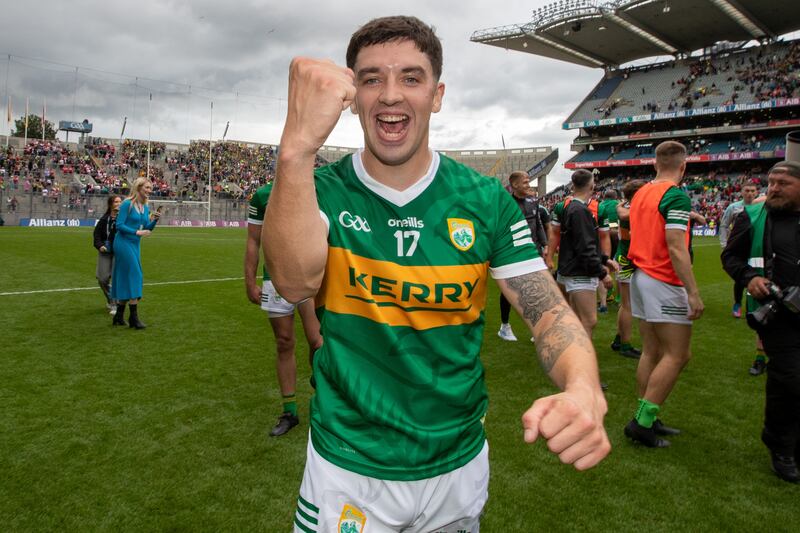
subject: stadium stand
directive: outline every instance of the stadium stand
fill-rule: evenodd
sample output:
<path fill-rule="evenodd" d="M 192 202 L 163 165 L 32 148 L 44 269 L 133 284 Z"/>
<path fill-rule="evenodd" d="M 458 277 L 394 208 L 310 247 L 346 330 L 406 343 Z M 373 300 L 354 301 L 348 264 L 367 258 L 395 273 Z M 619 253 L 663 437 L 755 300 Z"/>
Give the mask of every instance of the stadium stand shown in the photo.
<path fill-rule="evenodd" d="M 619 118 L 646 113 L 726 106 L 737 104 L 754 104 L 777 99 L 795 98 L 800 96 L 800 79 L 796 76 L 800 69 L 800 43 L 777 43 L 745 49 L 726 50 L 708 57 L 677 60 L 641 67 L 611 71 L 600 82 L 596 91 L 585 100 L 567 120 L 570 124 L 610 118 Z"/>
<path fill-rule="evenodd" d="M 147 175 L 147 140 L 126 139 L 121 142 L 89 136 L 80 143 L 62 143 L 58 141 L 29 141 L 25 146 L 22 139 L 11 138 L 10 149 L 0 151 L 0 201 L 7 224 L 16 224 L 20 218 L 96 218 L 105 208 L 105 199 L 108 194 L 126 195 L 135 178 Z M 206 205 L 195 205 L 207 200 L 209 193 L 209 141 L 195 140 L 188 145 L 150 142 L 149 175 L 155 186 L 151 200 L 171 202 L 165 213 L 164 222 L 208 219 L 238 221 L 246 219 L 246 203 L 255 190 L 275 177 L 277 145 L 230 141 L 214 143 L 211 149 L 211 169 L 210 178 L 212 205 L 210 214 Z M 544 194 L 545 177 L 557 162 L 558 152 L 547 146 L 515 149 L 479 150 L 448 150 L 443 153 L 470 166 L 479 172 L 506 181 L 512 170 L 527 169 Z M 316 166 L 335 161 L 357 149 L 348 147 L 324 146 L 317 155 Z"/>
<path fill-rule="evenodd" d="M 800 3 L 788 0 L 720 2 L 712 0 L 672 0 L 666 2 L 618 1 L 599 2 L 575 1 L 557 2 L 535 10 L 531 22 L 475 31 L 471 41 L 603 69 L 602 78 L 564 122 L 563 129 L 578 131 L 571 148 L 578 153 L 564 164 L 567 169 L 586 168 L 595 173 L 598 195 L 609 188 L 619 189 L 627 179 L 652 179 L 655 147 L 665 139 L 678 140 L 686 145 L 689 153 L 685 189 L 691 196 L 694 208 L 709 220 L 716 220 L 729 202 L 735 200 L 743 182 L 749 179 L 762 180 L 767 168 L 784 157 L 786 132 L 800 127 L 800 41 L 782 41 L 780 36 L 800 29 Z M 570 192 L 564 185 L 548 193 L 546 205 L 552 205 Z M 646 63 L 631 67 L 620 66 L 634 61 Z M 649 59 L 672 55 L 669 61 Z"/>

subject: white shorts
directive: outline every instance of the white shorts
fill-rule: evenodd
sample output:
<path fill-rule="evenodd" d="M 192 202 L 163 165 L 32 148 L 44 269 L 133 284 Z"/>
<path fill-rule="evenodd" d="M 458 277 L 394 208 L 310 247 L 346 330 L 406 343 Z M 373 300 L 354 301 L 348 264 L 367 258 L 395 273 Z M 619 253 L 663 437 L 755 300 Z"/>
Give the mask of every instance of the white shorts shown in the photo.
<path fill-rule="evenodd" d="M 596 291 L 599 285 L 599 280 L 597 277 L 579 276 L 562 276 L 561 274 L 557 274 L 557 282 L 564 285 L 567 293 L 579 291 L 587 291 L 592 292 Z"/>
<path fill-rule="evenodd" d="M 293 315 L 296 305 L 289 302 L 280 296 L 276 290 L 271 280 L 264 280 L 262 285 L 261 302 L 261 309 L 267 311 L 270 318 L 276 318 Z"/>
<path fill-rule="evenodd" d="M 488 497 L 489 468 L 487 443 L 478 455 L 465 465 L 448 473 L 427 479 L 412 481 L 389 481 L 372 478 L 345 470 L 324 459 L 314 450 L 309 436 L 305 469 L 294 520 L 294 533 L 350 532 L 355 533 L 393 533 L 399 531 L 411 533 L 435 532 L 450 533 L 464 532 L 478 533 L 480 516 Z"/>
<path fill-rule="evenodd" d="M 670 323 L 691 325 L 692 321 L 688 317 L 689 310 L 688 297 L 684 287 L 669 284 L 656 279 L 647 274 L 642 269 L 637 269 L 633 275 L 631 285 L 631 308 L 633 317 L 653 323 Z"/>

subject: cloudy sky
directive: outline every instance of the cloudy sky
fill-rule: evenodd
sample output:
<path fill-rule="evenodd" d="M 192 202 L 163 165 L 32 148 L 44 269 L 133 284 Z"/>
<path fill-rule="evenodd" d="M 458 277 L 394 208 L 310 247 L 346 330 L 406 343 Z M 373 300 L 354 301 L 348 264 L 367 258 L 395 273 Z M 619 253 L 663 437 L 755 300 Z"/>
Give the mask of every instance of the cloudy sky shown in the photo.
<path fill-rule="evenodd" d="M 432 119 L 431 145 L 437 149 L 474 149 L 501 148 L 501 135 L 508 148 L 549 145 L 560 148 L 561 160 L 548 184 L 550 189 L 568 177 L 561 164 L 570 157 L 569 144 L 576 132 L 561 130 L 561 123 L 600 79 L 602 71 L 469 42 L 470 35 L 477 29 L 528 22 L 534 9 L 550 2 L 540 0 L 487 2 L 478 0 L 438 1 L 407 0 L 395 5 L 376 1 L 315 2 L 303 0 L 230 0 L 226 1 L 142 0 L 131 2 L 66 1 L 3 2 L 0 8 L 0 80 L 5 103 L 6 79 L 15 118 L 24 114 L 26 96 L 30 98 L 31 112 L 41 113 L 42 101 L 46 96 L 48 120 L 91 120 L 96 136 L 119 138 L 124 116 L 128 118 L 125 137 L 147 138 L 149 122 L 151 139 L 182 143 L 198 138 L 220 139 L 229 121 L 228 140 L 277 143 L 285 116 L 288 63 L 296 55 L 329 58 L 343 64 L 346 45 L 353 30 L 372 17 L 399 14 L 415 15 L 434 26 L 443 42 L 445 95 L 443 111 Z M 363 142 L 357 118 L 346 112 L 328 141 L 328 145 L 361 146 Z"/>

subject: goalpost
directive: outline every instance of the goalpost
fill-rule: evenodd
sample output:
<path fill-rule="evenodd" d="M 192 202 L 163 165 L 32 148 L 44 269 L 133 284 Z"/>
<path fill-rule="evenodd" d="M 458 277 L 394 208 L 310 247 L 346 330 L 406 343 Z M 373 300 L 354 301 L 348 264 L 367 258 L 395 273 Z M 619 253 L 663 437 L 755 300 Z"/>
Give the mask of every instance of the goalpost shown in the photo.
<path fill-rule="evenodd" d="M 211 218 L 212 198 L 212 159 L 213 137 L 213 101 L 210 102 L 210 128 L 209 137 L 208 166 L 207 185 L 208 193 L 207 200 L 203 201 L 189 201 L 169 199 L 157 199 L 149 198 L 147 202 L 157 205 L 185 205 L 189 206 L 194 205 L 203 205 L 206 209 L 206 221 L 210 222 Z M 150 145 L 150 117 L 148 112 L 148 132 L 147 155 L 147 167 L 146 176 L 150 177 L 150 162 L 151 158 Z M 152 101 L 152 92 L 149 99 Z"/>

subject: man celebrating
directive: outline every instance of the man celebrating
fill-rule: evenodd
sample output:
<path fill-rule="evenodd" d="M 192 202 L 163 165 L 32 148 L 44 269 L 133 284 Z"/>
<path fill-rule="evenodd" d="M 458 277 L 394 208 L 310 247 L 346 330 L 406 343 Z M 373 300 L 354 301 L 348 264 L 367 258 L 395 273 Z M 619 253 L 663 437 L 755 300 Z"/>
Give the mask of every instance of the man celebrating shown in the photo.
<path fill-rule="evenodd" d="M 722 257 L 724 269 L 735 281 L 747 287 L 748 324 L 757 331 L 769 358 L 766 389 L 765 417 L 762 440 L 770 451 L 773 471 L 783 480 L 795 483 L 800 482 L 798 467 L 800 460 L 800 336 L 798 332 L 800 328 L 800 259 L 800 163 L 788 161 L 774 165 L 768 175 L 767 203 L 752 203 L 737 218 Z M 773 305 L 772 312 L 753 314 L 762 305 Z M 781 293 L 775 296 L 775 289 Z"/>
<path fill-rule="evenodd" d="M 440 110 L 446 86 L 441 82 L 442 46 L 431 28 L 414 17 L 388 17 L 370 21 L 353 34 L 347 52 L 347 69 L 326 61 L 296 57 L 290 66 L 288 112 L 279 150 L 276 182 L 266 215 L 264 249 L 275 286 L 291 302 L 317 295 L 325 343 L 313 358 L 317 390 L 312 402 L 311 428 L 306 465 L 295 517 L 295 532 L 330 531 L 345 523 L 357 530 L 370 522 L 376 530 L 443 531 L 476 530 L 487 497 L 488 453 L 482 421 L 487 409 L 486 389 L 479 357 L 489 273 L 535 334 L 543 367 L 564 392 L 539 399 L 523 414 L 524 441 L 532 443 L 541 435 L 562 461 L 582 470 L 596 465 L 611 449 L 602 425 L 606 404 L 599 386 L 594 352 L 581 326 L 560 295 L 534 245 L 525 218 L 497 180 L 485 178 L 428 147 L 430 114 Z M 314 157 L 347 107 L 358 114 L 364 134 L 365 148 L 315 172 Z"/>
<path fill-rule="evenodd" d="M 656 416 L 675 384 L 681 371 L 690 360 L 691 321 L 701 317 L 703 305 L 693 273 L 688 247 L 691 205 L 690 198 L 678 188 L 686 169 L 686 148 L 678 142 L 666 141 L 656 147 L 656 178 L 639 189 L 633 197 L 630 208 L 630 246 L 628 256 L 637 268 L 633 276 L 631 286 L 631 304 L 633 317 L 638 318 L 643 347 L 637 370 L 637 380 L 639 403 L 635 416 L 624 429 L 627 436 L 650 447 L 666 447 L 670 443 L 660 436 L 678 434 L 679 430 L 665 426 Z"/>
<path fill-rule="evenodd" d="M 256 190 L 251 200 L 248 213 L 248 235 L 244 265 L 245 283 L 248 299 L 255 304 L 260 304 L 262 309 L 267 312 L 277 345 L 277 356 L 276 367 L 279 386 L 282 397 L 282 412 L 277 423 L 270 432 L 270 436 L 282 436 L 299 423 L 295 394 L 296 376 L 294 316 L 295 308 L 299 311 L 311 354 L 321 346 L 320 324 L 315 315 L 313 301 L 309 299 L 296 305 L 288 302 L 277 293 L 265 267 L 263 271 L 263 281 L 260 287 L 256 280 L 259 261 L 259 252 L 264 215 L 272 187 L 272 182 Z"/>

